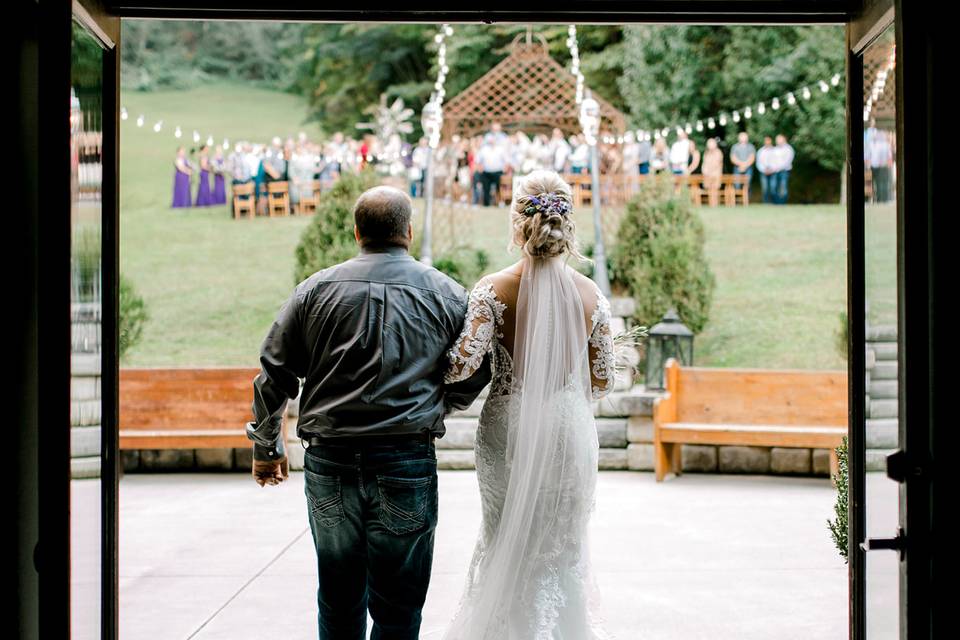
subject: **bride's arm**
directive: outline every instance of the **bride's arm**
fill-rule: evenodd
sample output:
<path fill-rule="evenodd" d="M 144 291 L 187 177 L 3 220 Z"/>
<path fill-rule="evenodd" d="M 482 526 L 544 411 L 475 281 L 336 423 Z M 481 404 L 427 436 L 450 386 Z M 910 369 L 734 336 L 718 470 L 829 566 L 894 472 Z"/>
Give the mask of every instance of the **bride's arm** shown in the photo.
<path fill-rule="evenodd" d="M 447 354 L 449 363 L 444 379 L 445 384 L 450 384 L 467 379 L 476 373 L 484 364 L 484 356 L 491 350 L 497 330 L 497 318 L 492 305 L 497 303 L 490 281 L 482 280 L 475 285 L 470 294 L 466 313 L 462 330 Z"/>
<path fill-rule="evenodd" d="M 613 338 L 610 326 L 610 306 L 608 300 L 598 290 L 596 306 L 593 316 L 594 320 L 593 328 L 589 340 L 589 351 L 592 391 L 592 398 L 597 399 L 606 395 L 614 389 L 616 364 Z"/>

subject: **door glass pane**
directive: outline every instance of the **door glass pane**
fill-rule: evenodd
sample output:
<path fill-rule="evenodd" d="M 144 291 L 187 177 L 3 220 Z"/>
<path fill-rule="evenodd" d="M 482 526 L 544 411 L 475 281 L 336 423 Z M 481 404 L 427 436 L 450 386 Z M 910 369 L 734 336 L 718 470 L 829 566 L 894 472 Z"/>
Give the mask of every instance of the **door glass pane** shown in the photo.
<path fill-rule="evenodd" d="M 865 211 L 864 232 L 865 258 L 866 376 L 867 396 L 865 435 L 865 512 L 867 537 L 886 538 L 895 536 L 899 522 L 899 484 L 886 476 L 886 456 L 899 448 L 897 339 L 898 325 L 896 155 L 895 34 L 892 24 L 864 53 L 864 179 Z M 866 553 L 867 638 L 899 638 L 899 556 L 895 551 L 877 550 Z"/>
<path fill-rule="evenodd" d="M 71 185 L 72 189 L 71 222 L 72 234 L 71 271 L 71 324 L 72 352 L 70 441 L 71 447 L 71 638 L 99 639 L 101 626 L 101 416 L 100 383 L 101 361 L 101 205 L 102 73 L 103 51 L 98 42 L 76 22 L 73 26 L 71 88 Z"/>

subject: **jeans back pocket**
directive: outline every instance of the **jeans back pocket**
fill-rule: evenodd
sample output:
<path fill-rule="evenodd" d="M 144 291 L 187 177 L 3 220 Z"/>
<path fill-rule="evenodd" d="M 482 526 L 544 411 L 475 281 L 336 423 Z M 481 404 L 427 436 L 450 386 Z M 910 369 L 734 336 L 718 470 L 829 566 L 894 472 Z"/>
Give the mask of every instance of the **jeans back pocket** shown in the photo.
<path fill-rule="evenodd" d="M 321 474 L 304 468 L 305 480 L 304 488 L 308 501 L 309 514 L 312 520 L 322 527 L 332 527 L 337 525 L 345 519 L 343 505 L 340 476 Z"/>
<path fill-rule="evenodd" d="M 379 519 L 386 528 L 397 535 L 408 534 L 419 530 L 425 526 L 429 516 L 433 511 L 431 505 L 434 501 L 434 489 L 433 476 L 410 478 L 381 475 L 377 475 L 377 482 L 379 493 Z"/>

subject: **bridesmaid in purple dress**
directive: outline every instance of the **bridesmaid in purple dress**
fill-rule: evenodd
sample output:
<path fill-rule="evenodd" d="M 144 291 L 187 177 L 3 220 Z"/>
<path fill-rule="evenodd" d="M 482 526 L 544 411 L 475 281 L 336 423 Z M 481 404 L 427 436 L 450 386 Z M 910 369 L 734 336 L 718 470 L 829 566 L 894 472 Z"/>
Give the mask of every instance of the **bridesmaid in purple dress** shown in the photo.
<path fill-rule="evenodd" d="M 210 183 L 210 165 L 208 155 L 208 147 L 204 145 L 200 148 L 199 155 L 199 165 L 200 169 L 199 178 L 199 182 L 195 205 L 199 207 L 204 206 L 209 206 L 214 204 Z"/>
<path fill-rule="evenodd" d="M 185 151 L 183 147 L 178 147 L 176 152 L 172 207 L 191 207 L 191 181 L 192 169 L 185 155 Z"/>
<path fill-rule="evenodd" d="M 214 173 L 214 186 L 212 196 L 212 204 L 223 205 L 227 203 L 225 187 L 225 170 L 226 172 L 225 160 L 223 156 L 223 147 L 217 146 L 214 152 L 214 156 L 211 161 L 211 166 Z"/>

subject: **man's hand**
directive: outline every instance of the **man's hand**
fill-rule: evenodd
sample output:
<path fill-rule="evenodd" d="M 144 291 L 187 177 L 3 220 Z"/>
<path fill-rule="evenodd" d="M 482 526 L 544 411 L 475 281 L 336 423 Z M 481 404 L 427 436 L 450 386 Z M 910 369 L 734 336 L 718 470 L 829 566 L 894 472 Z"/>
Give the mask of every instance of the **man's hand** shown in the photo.
<path fill-rule="evenodd" d="M 261 487 L 267 485 L 276 485 L 283 481 L 289 477 L 288 468 L 288 459 L 285 457 L 274 461 L 267 461 L 253 460 L 252 474 L 255 480 Z"/>

